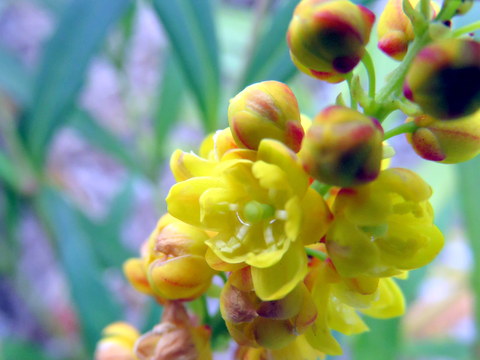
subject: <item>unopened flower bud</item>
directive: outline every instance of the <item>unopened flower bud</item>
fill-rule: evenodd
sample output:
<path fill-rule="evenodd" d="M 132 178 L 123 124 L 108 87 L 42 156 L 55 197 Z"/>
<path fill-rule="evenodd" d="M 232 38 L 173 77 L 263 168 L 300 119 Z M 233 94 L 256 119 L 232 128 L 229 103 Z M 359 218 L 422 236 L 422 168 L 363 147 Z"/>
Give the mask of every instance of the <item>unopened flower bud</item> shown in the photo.
<path fill-rule="evenodd" d="M 404 94 L 406 98 L 418 104 L 426 114 L 441 120 L 453 119 L 467 116 L 473 114 L 480 106 L 480 43 L 476 41 L 467 39 L 446 39 L 435 42 L 421 50 L 413 61 L 407 74 L 404 86 Z"/>
<path fill-rule="evenodd" d="M 204 257 L 207 248 L 204 241 L 210 238 L 205 231 L 182 222 L 166 214 L 159 222 L 149 241 L 151 248 L 151 259 L 148 270 L 148 278 L 153 291 L 162 297 L 173 300 L 180 299 L 190 299 L 198 297 L 208 289 L 215 271 L 209 267 Z"/>
<path fill-rule="evenodd" d="M 193 299 L 203 294 L 209 287 L 215 272 L 206 262 L 205 255 L 207 248 L 204 242 L 209 238 L 208 234 L 202 230 L 182 222 L 167 214 L 161 218 L 153 232 L 142 249 L 142 258 L 130 259 L 124 264 L 124 271 L 127 278 L 134 287 L 140 292 L 156 296 L 162 299 L 179 300 Z"/>
<path fill-rule="evenodd" d="M 304 333 L 316 318 L 316 308 L 309 292 L 303 282 L 298 285 L 282 299 L 271 301 L 263 301 L 255 295 L 249 267 L 232 273 L 221 294 L 220 305 L 221 312 L 231 335 L 238 344 L 242 345 L 272 349 L 280 349 L 294 341 L 297 335 Z"/>
<path fill-rule="evenodd" d="M 137 359 L 133 351 L 135 342 L 141 336 L 133 326 L 123 322 L 117 322 L 112 324 L 111 324 L 104 329 L 102 333 L 102 338 L 97 345 L 95 353 L 95 360 L 135 360 Z"/>
<path fill-rule="evenodd" d="M 413 120 L 419 128 L 412 133 L 407 135 L 408 140 L 418 155 L 427 160 L 436 161 L 444 163 L 457 163 L 469 160 L 476 156 L 480 153 L 480 110 L 472 115 L 460 119 L 449 121 L 439 121 L 427 115 L 423 115 L 409 120 Z"/>
<path fill-rule="evenodd" d="M 338 106 L 331 106 L 319 113 L 315 118 L 312 125 L 306 135 L 299 155 L 306 171 L 313 177 L 323 183 L 339 186 L 352 186 L 372 181 L 378 176 L 382 155 L 382 145 L 383 131 L 378 121 L 349 108 Z"/>
<path fill-rule="evenodd" d="M 327 72 L 317 71 L 306 67 L 290 52 L 291 59 L 295 66 L 302 72 L 306 74 L 319 80 L 325 81 L 331 83 L 337 83 L 341 82 L 345 80 L 345 75 L 334 72 Z"/>
<path fill-rule="evenodd" d="M 135 345 L 135 353 L 139 360 L 211 360 L 210 338 L 211 332 L 207 326 L 195 325 L 193 319 L 188 316 L 185 309 L 181 303 L 175 302 L 170 302 L 165 305 L 161 323 L 153 328 L 153 330 L 141 336 L 137 341 Z"/>
<path fill-rule="evenodd" d="M 359 63 L 365 52 L 364 46 L 368 43 L 375 16 L 370 10 L 346 0 L 302 0 L 296 8 L 287 33 L 287 39 L 291 52 L 298 62 L 311 71 L 343 74 L 348 73 Z"/>
<path fill-rule="evenodd" d="M 380 16 L 377 29 L 379 38 L 378 47 L 389 56 L 396 60 L 402 60 L 407 52 L 410 42 L 414 40 L 415 37 L 412 24 L 408 16 L 404 13 L 402 4 L 404 0 L 389 0 Z M 435 9 L 438 7 L 431 1 L 431 17 L 435 18 Z M 414 8 L 420 0 L 409 0 L 410 3 Z"/>
<path fill-rule="evenodd" d="M 300 114 L 296 97 L 287 85 L 276 81 L 267 81 L 250 85 L 232 99 L 231 98 L 228 113 L 228 118 L 231 131 L 235 140 L 240 147 L 257 150 L 261 140 L 267 138 L 279 140 L 296 152 L 299 150 L 304 133 L 300 121 Z"/>

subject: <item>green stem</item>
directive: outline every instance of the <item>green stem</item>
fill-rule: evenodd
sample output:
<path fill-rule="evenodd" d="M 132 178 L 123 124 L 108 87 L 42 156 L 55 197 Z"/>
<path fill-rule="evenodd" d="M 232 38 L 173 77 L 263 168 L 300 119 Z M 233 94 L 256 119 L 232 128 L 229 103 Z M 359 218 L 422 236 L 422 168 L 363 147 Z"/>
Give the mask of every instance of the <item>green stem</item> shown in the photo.
<path fill-rule="evenodd" d="M 311 185 L 312 188 L 323 197 L 324 196 L 326 195 L 332 186 L 322 183 L 317 180 L 315 180 Z"/>
<path fill-rule="evenodd" d="M 424 16 L 427 21 L 430 19 L 430 0 L 421 0 L 420 7 L 421 5 L 421 12 L 423 16 Z"/>
<path fill-rule="evenodd" d="M 416 122 L 410 121 L 412 122 L 405 123 L 398 126 L 384 133 L 384 140 L 386 140 L 395 136 L 405 133 L 411 133 L 415 131 L 419 127 L 414 123 Z"/>
<path fill-rule="evenodd" d="M 224 282 L 225 284 L 228 280 L 227 275 L 223 272 L 219 272 L 218 274 Z"/>
<path fill-rule="evenodd" d="M 345 78 L 346 78 L 349 90 L 350 98 L 350 106 L 351 108 L 356 110 L 357 108 L 357 104 L 353 95 L 352 88 L 352 84 L 353 72 L 346 74 Z"/>
<path fill-rule="evenodd" d="M 311 248 L 305 247 L 305 250 L 307 254 L 314 257 L 320 259 L 318 260 L 325 261 L 327 258 L 327 254 L 325 253 Z"/>
<path fill-rule="evenodd" d="M 202 295 L 200 298 L 202 308 L 203 318 L 203 324 L 211 324 L 211 319 L 208 308 L 207 297 L 206 295 Z"/>
<path fill-rule="evenodd" d="M 375 97 L 376 89 L 376 78 L 374 64 L 370 55 L 367 51 L 366 51 L 362 59 L 362 62 L 366 69 L 369 83 L 369 87 L 368 92 L 369 97 L 373 99 Z"/>
<path fill-rule="evenodd" d="M 394 102 L 394 98 L 400 94 L 405 77 L 413 60 L 414 60 L 419 51 L 431 40 L 426 30 L 421 36 L 417 37 L 411 45 L 403 61 L 392 74 L 387 83 L 379 92 L 376 101 L 377 105 L 374 111 L 369 115 L 374 117 L 381 122 L 395 109 Z"/>
<path fill-rule="evenodd" d="M 480 29 L 480 21 L 476 21 L 476 22 L 469 24 L 459 28 L 452 31 L 452 36 L 454 37 L 458 37 L 462 35 L 470 33 Z"/>

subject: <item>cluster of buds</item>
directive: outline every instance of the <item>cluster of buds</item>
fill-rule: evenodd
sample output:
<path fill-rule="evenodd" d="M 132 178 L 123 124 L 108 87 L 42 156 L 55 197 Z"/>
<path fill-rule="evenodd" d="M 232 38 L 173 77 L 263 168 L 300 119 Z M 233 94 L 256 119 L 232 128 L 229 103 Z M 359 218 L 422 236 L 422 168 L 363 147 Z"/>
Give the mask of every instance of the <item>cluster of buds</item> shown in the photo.
<path fill-rule="evenodd" d="M 273 359 L 315 359 L 343 353 L 341 347 L 331 333 L 332 329 L 349 336 L 369 330 L 361 316 L 383 319 L 402 315 L 405 309 L 403 295 L 396 282 L 410 271 L 431 263 L 442 249 L 444 238 L 434 222 L 430 198 L 433 190 L 412 170 L 389 167 L 383 160 L 389 157 L 384 140 L 405 132 L 412 147 L 423 159 L 455 164 L 480 154 L 480 44 L 446 29 L 440 39 L 432 35 L 437 16 L 446 21 L 444 9 L 426 1 L 389 0 L 379 22 L 379 47 L 388 55 L 403 62 L 378 95 L 371 83 L 368 96 L 351 73 L 364 58 L 375 16 L 368 9 L 345 0 L 302 0 L 296 8 L 287 35 L 292 60 L 301 71 L 318 79 L 334 82 L 349 80 L 351 106 L 333 105 L 321 110 L 312 120 L 301 114 L 296 97 L 288 86 L 275 80 L 252 84 L 230 100 L 228 112 L 229 127 L 206 136 L 197 153 L 175 150 L 169 163 L 176 182 L 166 198 L 168 210 L 141 249 L 141 256 L 125 262 L 124 273 L 135 289 L 154 298 L 165 307 L 162 322 L 150 332 L 142 335 L 126 324 L 114 324 L 107 328 L 97 350 L 97 360 L 108 359 L 108 354 L 116 354 L 123 359 L 208 359 L 212 356 L 209 343 L 210 331 L 185 312 L 184 303 L 206 296 L 216 273 L 224 279 L 223 289 L 216 292 L 219 299 L 219 314 L 237 345 L 236 360 Z M 407 123 L 385 132 L 382 123 L 388 114 L 397 109 L 408 111 Z M 464 5 L 455 8 L 452 17 L 468 10 Z"/>

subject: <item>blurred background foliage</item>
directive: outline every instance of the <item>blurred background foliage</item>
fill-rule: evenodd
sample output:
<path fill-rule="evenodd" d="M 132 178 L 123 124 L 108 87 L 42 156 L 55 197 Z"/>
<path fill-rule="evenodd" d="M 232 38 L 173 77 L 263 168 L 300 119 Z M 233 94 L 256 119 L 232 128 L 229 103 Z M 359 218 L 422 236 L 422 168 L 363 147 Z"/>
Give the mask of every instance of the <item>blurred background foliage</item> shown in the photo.
<path fill-rule="evenodd" d="M 204 134 L 226 126 L 227 100 L 250 83 L 269 79 L 287 82 L 296 93 L 302 112 L 311 116 L 335 100 L 337 93 L 346 91 L 343 85 L 324 84 L 297 73 L 289 57 L 284 35 L 297 0 L 0 0 L 0 359 L 90 359 L 103 327 L 112 321 L 129 320 L 145 332 L 159 319 L 160 309 L 146 297 L 134 292 L 122 277 L 122 261 L 137 254 L 139 247 L 165 209 L 164 198 L 173 180 L 168 170 L 168 156 L 174 148 L 195 149 Z M 426 269 L 415 271 L 401 283 L 410 306 L 405 318 L 386 321 L 367 320 L 372 332 L 352 338 L 339 337 L 347 350 L 344 359 L 480 359 L 475 327 L 479 323 L 480 267 L 480 203 L 477 190 L 480 183 L 480 158 L 455 167 L 418 161 L 402 137 L 391 141 L 398 152 L 393 164 L 415 169 L 433 185 L 437 223 L 445 233 L 448 243 L 436 263 Z M 369 49 L 375 58 L 378 77 L 382 80 L 395 64 L 377 51 L 374 34 Z M 478 18 L 480 8 L 478 2 L 468 15 L 457 20 L 455 27 Z M 383 1 L 358 1 L 381 12 Z M 387 124 L 403 121 L 399 115 L 393 115 Z M 226 349 L 217 359 L 230 358 Z"/>

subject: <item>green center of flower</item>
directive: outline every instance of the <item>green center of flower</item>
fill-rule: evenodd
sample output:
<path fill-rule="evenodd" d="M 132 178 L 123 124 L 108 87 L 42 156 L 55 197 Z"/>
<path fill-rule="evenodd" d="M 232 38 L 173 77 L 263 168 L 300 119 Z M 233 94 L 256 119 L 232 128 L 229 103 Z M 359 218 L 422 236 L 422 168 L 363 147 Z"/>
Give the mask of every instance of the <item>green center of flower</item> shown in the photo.
<path fill-rule="evenodd" d="M 261 203 L 254 200 L 245 204 L 244 209 L 243 207 L 244 216 L 247 221 L 251 223 L 257 223 L 263 220 L 273 217 L 275 213 L 275 208 L 270 205 Z"/>

